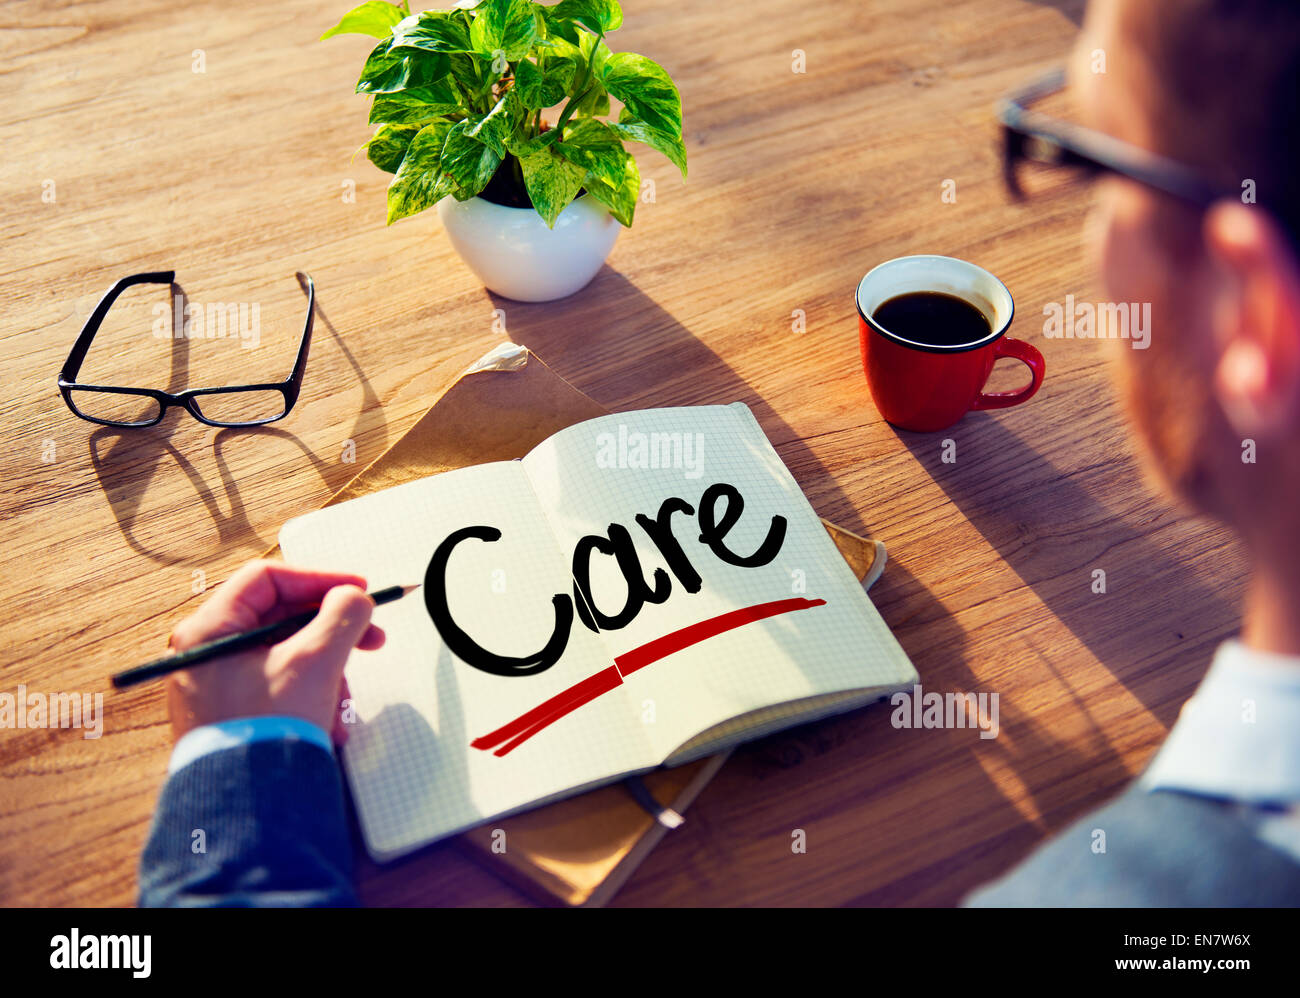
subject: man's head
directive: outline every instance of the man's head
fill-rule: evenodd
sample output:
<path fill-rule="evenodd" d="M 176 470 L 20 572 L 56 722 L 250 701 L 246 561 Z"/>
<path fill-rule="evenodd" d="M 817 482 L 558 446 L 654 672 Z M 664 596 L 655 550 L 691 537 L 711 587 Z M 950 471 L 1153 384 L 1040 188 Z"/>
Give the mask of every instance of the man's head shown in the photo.
<path fill-rule="evenodd" d="M 1152 325 L 1148 350 L 1124 350 L 1119 373 L 1124 398 L 1162 480 L 1184 499 L 1236 526 L 1249 542 L 1272 537 L 1289 520 L 1296 539 L 1294 501 L 1300 482 L 1300 191 L 1296 178 L 1297 92 L 1300 88 L 1300 5 L 1291 0 L 1093 0 L 1070 69 L 1070 82 L 1087 125 L 1200 170 L 1208 180 L 1257 198 L 1258 206 L 1231 197 L 1203 212 L 1123 177 L 1103 180 L 1090 230 L 1098 269 L 1108 301 L 1151 303 Z M 1254 440 L 1259 465 L 1243 464 L 1245 441 Z M 1095 72 L 1097 50 L 1103 51 L 1105 72 Z"/>

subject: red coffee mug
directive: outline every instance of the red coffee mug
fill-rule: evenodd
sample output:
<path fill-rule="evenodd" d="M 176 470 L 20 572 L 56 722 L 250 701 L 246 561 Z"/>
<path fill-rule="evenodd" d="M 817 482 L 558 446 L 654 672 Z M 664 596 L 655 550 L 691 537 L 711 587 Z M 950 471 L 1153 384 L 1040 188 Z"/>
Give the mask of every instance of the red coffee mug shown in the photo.
<path fill-rule="evenodd" d="M 861 279 L 856 294 L 862 362 L 871 392 L 881 415 L 895 427 L 916 431 L 935 431 L 953 425 L 968 411 L 1006 408 L 1029 400 L 1042 385 L 1046 365 L 1039 351 L 1028 343 L 1004 337 L 1015 311 L 1010 291 L 992 274 L 974 264 L 951 257 L 923 255 L 895 258 L 872 269 Z M 927 291 L 956 295 L 980 310 L 988 320 L 991 332 L 975 341 L 956 345 L 934 345 L 907 339 L 882 327 L 872 316 L 881 304 L 899 295 Z M 1031 371 L 1031 383 L 1017 391 L 986 393 L 982 390 L 997 359 L 1008 356 L 1024 362 Z"/>

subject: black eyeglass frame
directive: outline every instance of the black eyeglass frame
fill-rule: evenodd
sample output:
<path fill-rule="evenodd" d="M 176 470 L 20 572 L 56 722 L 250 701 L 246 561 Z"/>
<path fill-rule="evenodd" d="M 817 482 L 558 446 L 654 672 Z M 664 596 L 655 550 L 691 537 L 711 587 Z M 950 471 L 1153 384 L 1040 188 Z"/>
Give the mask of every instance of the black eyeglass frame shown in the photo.
<path fill-rule="evenodd" d="M 997 102 L 996 110 L 1003 134 L 1003 176 L 1009 192 L 1018 199 L 1025 197 L 1015 170 L 1021 159 L 1044 164 L 1077 167 L 1091 174 L 1107 172 L 1125 177 L 1203 209 L 1221 198 L 1240 198 L 1240 192 L 1209 181 L 1196 169 L 1111 136 L 1031 109 L 1029 105 L 1063 89 L 1067 80 L 1064 68 L 1056 67 Z"/>
<path fill-rule="evenodd" d="M 57 379 L 58 388 L 69 409 L 78 417 L 101 425 L 136 428 L 157 425 L 171 406 L 181 406 L 202 423 L 216 427 L 246 427 L 264 425 L 285 418 L 293 408 L 299 396 L 314 325 L 314 282 L 309 275 L 299 272 L 297 276 L 305 281 L 308 294 L 308 309 L 301 341 L 291 375 L 283 382 L 190 389 L 177 393 L 134 387 L 98 385 L 78 382 L 76 378 L 91 344 L 109 310 L 124 291 L 138 284 L 174 284 L 175 272 L 169 270 L 131 275 L 120 280 L 104 295 L 83 327 Z M 232 394 L 253 391 L 278 391 L 285 401 L 284 410 L 278 415 L 260 420 L 238 421 L 213 420 L 203 415 L 196 399 L 203 395 Z M 156 417 L 139 421 L 121 421 L 98 418 L 79 411 L 72 399 L 72 390 L 134 395 L 152 398 L 160 404 Z"/>

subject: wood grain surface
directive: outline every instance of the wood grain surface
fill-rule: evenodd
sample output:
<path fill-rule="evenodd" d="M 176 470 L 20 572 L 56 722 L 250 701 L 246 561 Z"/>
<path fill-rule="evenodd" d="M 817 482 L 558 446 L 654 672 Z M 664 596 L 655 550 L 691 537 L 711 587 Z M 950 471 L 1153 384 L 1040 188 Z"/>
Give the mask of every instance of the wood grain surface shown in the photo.
<path fill-rule="evenodd" d="M 453 252 L 433 211 L 384 228 L 385 175 L 351 153 L 367 138 L 366 101 L 350 92 L 368 46 L 359 36 L 316 42 L 348 4 L 107 0 L 98 3 L 10 2 L 0 7 L 2 394 L 0 401 L 0 579 L 4 615 L 0 691 L 104 692 L 103 737 L 69 729 L 0 729 L 0 903 L 116 906 L 135 902 L 137 861 L 166 767 L 171 738 L 161 686 L 110 693 L 107 675 L 160 653 L 172 624 L 242 562 L 270 546 L 282 521 L 316 507 L 411 425 L 449 378 L 503 337 L 522 343 L 607 408 L 745 401 L 822 516 L 888 544 L 889 565 L 871 595 L 932 691 L 998 693 L 1000 736 L 983 741 L 974 730 L 895 730 L 878 706 L 743 747 L 616 898 L 616 905 L 944 905 L 1008 867 L 1042 838 L 1108 797 L 1144 766 L 1235 621 L 1245 565 L 1225 531 L 1170 507 L 1144 482 L 1132 437 L 1108 387 L 1106 342 L 1042 338 L 1043 305 L 1097 296 L 1082 246 L 1086 193 L 1049 207 L 1009 203 L 1001 188 L 991 105 L 1000 94 L 1066 55 L 1082 4 L 1013 0 L 676 3 L 630 0 L 611 47 L 651 55 L 677 79 L 684 99 L 690 182 L 649 149 L 637 151 L 653 192 L 591 286 L 562 303 L 525 306 L 487 294 Z M 1018 302 L 1011 335 L 1036 343 L 1048 361 L 1044 389 L 1020 409 L 971 415 L 943 434 L 900 433 L 879 419 L 860 370 L 852 289 L 870 266 L 917 251 L 962 256 L 1000 275 Z M 157 339 L 151 329 L 167 288 L 134 288 L 111 314 L 82 373 L 172 388 L 287 375 L 306 305 L 294 271 L 315 277 L 319 314 L 302 396 L 290 418 L 260 431 L 214 430 L 175 410 L 155 429 L 120 432 L 75 419 L 55 391 L 55 377 L 87 313 L 120 276 L 173 268 L 189 302 L 258 302 L 261 341 Z M 436 846 L 385 870 L 362 863 L 362 897 L 368 904 L 526 904 L 524 897 L 452 848 Z M 1009 362 L 993 387 L 1014 388 L 1024 370 Z M 805 830 L 807 853 L 791 851 L 794 830 Z M 1107 592 L 1093 592 L 1093 570 L 1106 571 Z M 956 462 L 942 461 L 942 440 L 955 442 Z"/>

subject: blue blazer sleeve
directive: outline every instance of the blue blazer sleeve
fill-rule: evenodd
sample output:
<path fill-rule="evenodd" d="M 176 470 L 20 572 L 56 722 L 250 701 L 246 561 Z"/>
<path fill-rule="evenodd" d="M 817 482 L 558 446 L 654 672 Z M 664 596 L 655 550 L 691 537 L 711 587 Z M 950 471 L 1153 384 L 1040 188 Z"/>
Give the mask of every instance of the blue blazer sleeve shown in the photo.
<path fill-rule="evenodd" d="M 307 740 L 283 738 L 256 741 L 203 755 L 174 772 L 165 782 L 140 864 L 140 906 L 145 907 L 256 906 L 356 906 L 358 901 L 353 883 L 352 858 L 339 769 L 332 752 Z"/>

